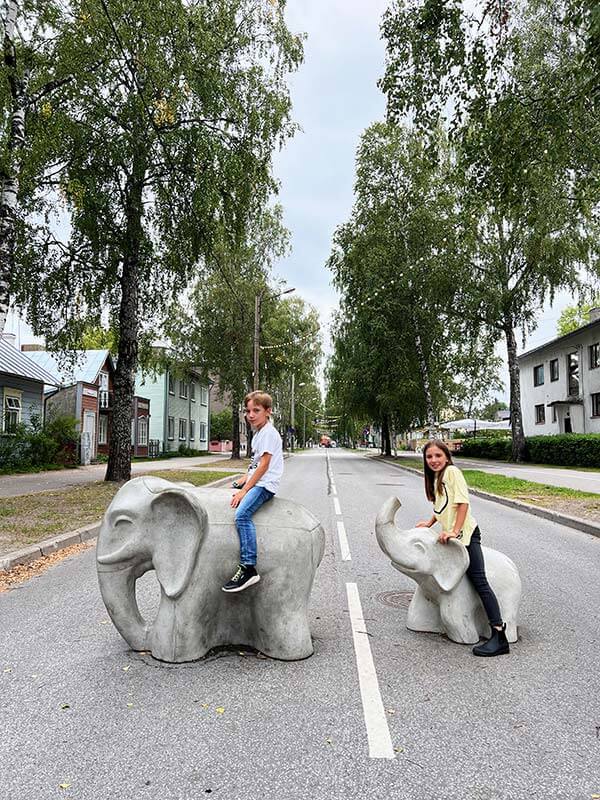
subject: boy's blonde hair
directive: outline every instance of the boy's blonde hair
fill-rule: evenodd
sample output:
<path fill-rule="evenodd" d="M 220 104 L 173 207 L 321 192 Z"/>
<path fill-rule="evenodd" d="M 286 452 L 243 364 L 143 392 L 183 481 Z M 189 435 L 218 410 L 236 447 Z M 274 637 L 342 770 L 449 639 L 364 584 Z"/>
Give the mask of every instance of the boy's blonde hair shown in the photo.
<path fill-rule="evenodd" d="M 268 393 L 258 390 L 247 393 L 244 399 L 244 408 L 246 408 L 249 402 L 253 401 L 264 408 L 266 410 L 272 410 L 272 397 Z"/>

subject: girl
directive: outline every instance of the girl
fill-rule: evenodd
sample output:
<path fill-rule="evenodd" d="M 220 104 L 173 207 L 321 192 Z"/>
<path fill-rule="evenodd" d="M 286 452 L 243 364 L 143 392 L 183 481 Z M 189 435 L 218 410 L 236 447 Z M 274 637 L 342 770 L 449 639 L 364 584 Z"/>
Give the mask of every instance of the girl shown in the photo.
<path fill-rule="evenodd" d="M 450 538 L 458 538 L 464 544 L 469 555 L 470 563 L 466 573 L 480 597 L 486 611 L 492 631 L 492 637 L 484 643 L 473 647 L 473 653 L 478 656 L 493 656 L 510 653 L 497 599 L 486 578 L 484 561 L 480 540 L 480 531 L 476 521 L 471 514 L 469 497 L 466 482 L 461 472 L 453 463 L 449 448 L 440 439 L 427 442 L 423 450 L 425 488 L 426 496 L 434 504 L 433 515 L 430 520 L 417 522 L 417 527 L 430 527 L 439 521 L 443 528 L 437 540 L 445 545 Z"/>

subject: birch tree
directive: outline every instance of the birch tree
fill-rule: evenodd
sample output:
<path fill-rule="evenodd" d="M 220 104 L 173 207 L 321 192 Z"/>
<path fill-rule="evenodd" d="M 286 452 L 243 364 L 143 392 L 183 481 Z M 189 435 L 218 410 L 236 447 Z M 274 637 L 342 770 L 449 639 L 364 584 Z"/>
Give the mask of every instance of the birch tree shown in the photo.
<path fill-rule="evenodd" d="M 209 273 L 216 239 L 242 240 L 247 218 L 275 188 L 271 173 L 272 150 L 293 132 L 285 75 L 301 62 L 302 44 L 284 25 L 283 4 L 262 0 L 139 0 L 133 4 L 124 0 L 80 0 L 71 4 L 72 16 L 59 53 L 60 63 L 78 74 L 49 112 L 61 120 L 63 165 L 59 187 L 65 210 L 70 214 L 71 232 L 67 242 L 44 235 L 31 242 L 19 294 L 37 333 L 44 333 L 55 347 L 67 346 L 107 308 L 119 335 L 112 431 L 106 480 L 124 480 L 130 476 L 130 419 L 140 340 L 159 326 L 166 309 L 201 268 Z M 101 66 L 88 74 L 84 67 L 93 63 L 98 53 L 102 54 Z"/>

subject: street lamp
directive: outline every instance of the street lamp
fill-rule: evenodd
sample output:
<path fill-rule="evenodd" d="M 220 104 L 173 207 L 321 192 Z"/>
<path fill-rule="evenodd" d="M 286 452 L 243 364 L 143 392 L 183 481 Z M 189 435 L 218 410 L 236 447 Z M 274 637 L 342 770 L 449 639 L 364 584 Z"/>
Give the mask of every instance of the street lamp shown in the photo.
<path fill-rule="evenodd" d="M 255 321 L 254 332 L 253 355 L 253 390 L 256 391 L 259 387 L 259 361 L 260 339 L 260 328 L 261 306 L 264 292 L 261 290 L 255 297 Z M 296 288 L 289 288 L 278 293 L 269 295 L 274 299 L 286 294 L 294 292 Z"/>

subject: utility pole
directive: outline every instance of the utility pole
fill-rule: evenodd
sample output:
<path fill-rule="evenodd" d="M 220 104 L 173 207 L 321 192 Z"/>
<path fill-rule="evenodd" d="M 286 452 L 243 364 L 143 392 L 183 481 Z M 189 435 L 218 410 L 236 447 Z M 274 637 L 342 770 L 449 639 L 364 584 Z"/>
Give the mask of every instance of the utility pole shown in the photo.
<path fill-rule="evenodd" d="M 259 389 L 260 378 L 259 371 L 260 333 L 261 308 L 264 290 L 260 290 L 255 297 L 255 318 L 253 344 L 253 390 L 255 391 Z M 268 295 L 274 299 L 286 294 L 294 292 L 296 288 L 289 288 L 276 294 Z"/>
<path fill-rule="evenodd" d="M 292 372 L 291 381 L 291 409 L 290 413 L 291 419 L 291 451 L 294 452 L 294 442 L 295 434 L 294 430 L 295 426 L 295 400 L 294 396 L 295 384 L 295 376 Z"/>
<path fill-rule="evenodd" d="M 254 330 L 253 353 L 253 390 L 256 391 L 259 387 L 259 359 L 260 337 L 260 318 L 261 310 L 262 292 L 259 292 L 255 297 L 255 321 Z"/>

